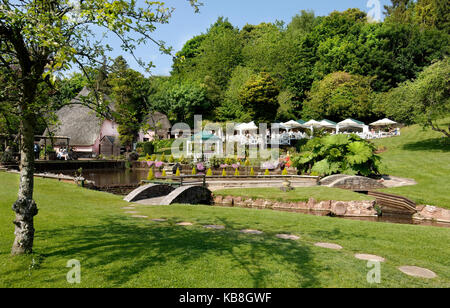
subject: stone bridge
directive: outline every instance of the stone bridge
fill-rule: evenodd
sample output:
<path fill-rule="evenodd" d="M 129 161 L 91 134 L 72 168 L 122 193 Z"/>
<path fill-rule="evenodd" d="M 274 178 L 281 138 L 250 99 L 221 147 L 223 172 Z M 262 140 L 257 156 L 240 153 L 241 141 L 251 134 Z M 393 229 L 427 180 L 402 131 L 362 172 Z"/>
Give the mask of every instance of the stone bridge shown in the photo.
<path fill-rule="evenodd" d="M 213 198 L 212 193 L 209 189 L 202 186 L 193 185 L 183 186 L 176 188 L 170 185 L 162 184 L 148 184 L 138 188 L 125 197 L 124 200 L 130 202 L 137 202 L 152 205 L 169 205 L 177 203 L 184 204 L 203 204 L 207 205 L 212 204 Z"/>

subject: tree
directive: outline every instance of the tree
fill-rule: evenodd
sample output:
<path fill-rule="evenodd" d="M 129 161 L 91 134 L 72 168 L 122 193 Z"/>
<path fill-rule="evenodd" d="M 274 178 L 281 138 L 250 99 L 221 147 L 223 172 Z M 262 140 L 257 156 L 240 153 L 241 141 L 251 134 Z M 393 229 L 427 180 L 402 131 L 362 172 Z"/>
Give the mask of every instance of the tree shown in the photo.
<path fill-rule="evenodd" d="M 107 80 L 111 90 L 111 97 L 115 105 L 115 110 L 114 117 L 118 124 L 119 137 L 122 144 L 130 150 L 141 128 L 141 124 L 146 114 L 148 108 L 147 103 L 147 98 L 150 92 L 149 81 L 140 73 L 130 68 L 125 60 L 121 55 L 114 60 L 111 68 L 111 72 L 108 76 Z"/>
<path fill-rule="evenodd" d="M 274 79 L 267 72 L 263 72 L 252 76 L 244 85 L 239 93 L 239 100 L 242 104 L 246 112 L 250 117 L 252 119 L 258 122 L 262 122 L 269 123 L 275 119 L 276 115 L 276 111 L 279 107 L 279 103 L 277 99 L 280 90 Z"/>
<path fill-rule="evenodd" d="M 407 124 L 416 123 L 421 124 L 426 127 L 430 127 L 434 130 L 443 133 L 446 137 L 450 138 L 450 126 L 439 125 L 440 120 L 447 118 L 450 114 L 450 60 L 447 58 L 428 67 L 418 75 L 417 80 L 404 82 L 398 87 L 383 95 L 381 99 L 382 110 L 389 116 L 397 120 Z"/>
<path fill-rule="evenodd" d="M 304 118 L 311 119 L 318 119 L 325 118 L 336 121 L 351 117 L 362 119 L 370 119 L 372 114 L 372 110 L 370 97 L 372 90 L 370 85 L 372 80 L 370 77 L 365 77 L 357 75 L 352 75 L 345 72 L 337 72 L 327 75 L 323 80 L 314 82 L 310 92 L 309 91 L 308 98 L 304 104 L 303 114 Z"/>
<path fill-rule="evenodd" d="M 163 43 L 155 41 L 150 34 L 156 29 L 156 24 L 168 22 L 171 11 L 158 2 L 148 2 L 143 5 L 133 1 L 84 0 L 76 3 L 68 0 L 35 0 L 11 1 L 3 0 L 0 5 L 0 69 L 10 86 L 17 89 L 13 109 L 17 113 L 20 120 L 21 144 L 20 180 L 18 198 L 13 207 L 15 214 L 15 239 L 12 249 L 12 255 L 32 253 L 35 230 L 33 220 L 38 211 L 37 206 L 33 199 L 34 179 L 34 161 L 33 148 L 36 119 L 50 108 L 48 97 L 53 87 L 57 74 L 76 65 L 82 69 L 86 66 L 93 66 L 100 63 L 102 58 L 106 56 L 110 46 L 95 38 L 100 29 L 116 36 L 125 52 L 133 53 L 137 45 L 149 40 L 159 44 L 162 50 L 169 52 Z M 98 104 L 92 108 L 98 111 L 104 108 L 104 104 Z M 95 101 L 101 103 L 101 97 L 94 93 Z M 189 0 L 191 4 L 198 8 L 197 0 Z M 7 85 L 0 90 L 4 94 Z M 138 63 L 145 65 L 138 58 Z"/>

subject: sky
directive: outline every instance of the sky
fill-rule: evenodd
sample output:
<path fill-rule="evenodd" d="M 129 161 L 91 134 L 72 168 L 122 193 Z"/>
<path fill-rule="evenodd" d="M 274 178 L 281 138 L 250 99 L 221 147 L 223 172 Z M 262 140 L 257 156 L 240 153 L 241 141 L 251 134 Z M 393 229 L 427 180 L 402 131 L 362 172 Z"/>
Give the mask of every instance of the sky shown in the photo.
<path fill-rule="evenodd" d="M 391 0 L 198 0 L 204 4 L 200 9 L 200 13 L 196 13 L 186 0 L 165 0 L 166 7 L 174 7 L 175 9 L 169 24 L 157 25 L 157 29 L 153 34 L 154 39 L 166 41 L 167 45 L 174 47 L 174 53 L 182 49 L 183 45 L 191 38 L 206 31 L 220 16 L 228 18 L 231 23 L 240 29 L 247 24 L 258 24 L 262 22 L 273 22 L 277 20 L 283 21 L 287 24 L 297 14 L 302 10 L 313 10 L 317 16 L 327 15 L 334 10 L 343 11 L 349 8 L 357 8 L 371 14 L 379 7 L 383 12 L 383 6 L 389 4 Z M 146 62 L 152 61 L 155 66 L 151 71 L 151 75 L 170 75 L 172 60 L 170 56 L 161 54 L 157 46 L 152 43 L 139 47 L 135 55 Z M 132 57 L 121 52 L 120 43 L 112 41 L 108 42 L 113 46 L 114 51 L 111 55 L 115 57 L 122 54 L 132 68 L 144 72 Z"/>

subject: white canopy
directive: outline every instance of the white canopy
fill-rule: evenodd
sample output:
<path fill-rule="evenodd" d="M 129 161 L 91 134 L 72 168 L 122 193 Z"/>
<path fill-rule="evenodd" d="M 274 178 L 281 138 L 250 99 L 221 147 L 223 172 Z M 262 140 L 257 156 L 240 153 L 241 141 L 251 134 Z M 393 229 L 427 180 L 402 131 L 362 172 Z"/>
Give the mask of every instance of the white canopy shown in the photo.
<path fill-rule="evenodd" d="M 335 128 L 337 124 L 331 121 L 325 119 L 319 122 L 322 127 Z"/>
<path fill-rule="evenodd" d="M 380 120 L 379 120 L 370 124 L 372 126 L 379 126 L 394 125 L 398 123 L 387 118 L 384 119 Z"/>
<path fill-rule="evenodd" d="M 289 121 L 285 123 L 282 123 L 283 126 L 290 129 L 291 128 L 296 128 L 305 127 L 305 126 L 301 124 L 296 121 L 292 120 Z"/>
<path fill-rule="evenodd" d="M 257 130 L 258 128 L 254 122 L 253 120 L 252 122 L 246 123 L 242 123 L 235 126 L 235 129 L 240 131 L 251 130 Z"/>
<path fill-rule="evenodd" d="M 311 120 L 309 121 L 304 124 L 304 126 L 309 127 L 320 127 L 321 125 L 321 123 L 315 120 Z"/>
<path fill-rule="evenodd" d="M 366 125 L 363 122 L 359 121 L 350 118 L 348 119 L 347 119 L 338 123 L 337 125 L 340 127 L 362 127 Z"/>

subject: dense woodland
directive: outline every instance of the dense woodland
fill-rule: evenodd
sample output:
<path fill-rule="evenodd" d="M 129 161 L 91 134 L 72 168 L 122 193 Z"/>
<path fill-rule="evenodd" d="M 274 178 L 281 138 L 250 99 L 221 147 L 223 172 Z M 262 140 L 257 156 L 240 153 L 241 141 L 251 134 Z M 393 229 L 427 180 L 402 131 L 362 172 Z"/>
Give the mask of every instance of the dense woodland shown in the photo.
<path fill-rule="evenodd" d="M 202 33 L 190 39 L 174 57 L 171 75 L 146 77 L 129 67 L 122 57 L 115 59 L 112 65 L 88 68 L 82 73 L 75 73 L 57 82 L 57 90 L 52 90 L 55 108 L 71 100 L 85 86 L 95 87 L 111 97 L 115 104 L 114 116 L 119 124 L 123 143 L 131 144 L 148 112 L 159 111 L 168 114 L 170 121 L 192 123 L 194 114 L 202 114 L 204 119 L 211 121 L 242 121 L 270 122 L 297 119 L 328 119 L 336 121 L 350 117 L 369 122 L 385 115 L 405 124 L 421 123 L 449 133 L 445 128 L 439 128 L 434 121 L 449 114 L 449 63 L 447 57 L 450 43 L 449 0 L 393 0 L 391 6 L 385 8 L 384 22 L 372 22 L 363 11 L 356 9 L 332 13 L 327 16 L 316 16 L 312 11 L 302 11 L 289 22 L 264 23 L 237 28 L 223 16 Z M 9 134 L 17 129 L 18 121 L 9 115 L 0 118 L 0 131 Z M 39 125 L 42 131 L 56 119 L 42 118 Z M 430 90 L 435 94 L 430 102 Z"/>

